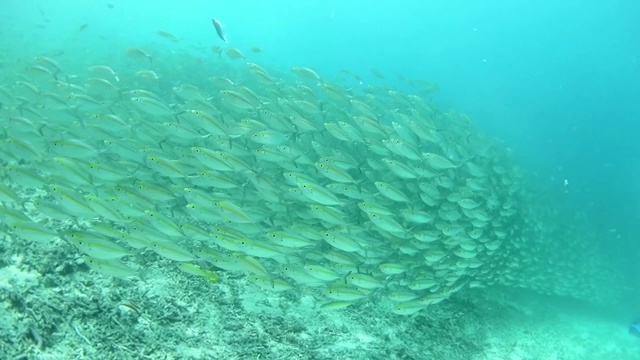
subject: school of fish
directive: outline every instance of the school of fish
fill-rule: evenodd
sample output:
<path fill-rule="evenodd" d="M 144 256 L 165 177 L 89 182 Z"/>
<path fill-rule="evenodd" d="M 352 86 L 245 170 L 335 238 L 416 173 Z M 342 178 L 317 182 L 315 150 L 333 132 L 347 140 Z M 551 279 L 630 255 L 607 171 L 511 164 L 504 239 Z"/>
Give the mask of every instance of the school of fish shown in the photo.
<path fill-rule="evenodd" d="M 216 282 L 221 272 L 240 272 L 269 292 L 314 288 L 327 298 L 322 308 L 335 309 L 381 297 L 391 300 L 391 312 L 408 316 L 445 299 L 463 288 L 493 285 L 505 278 L 505 257 L 523 228 L 517 173 L 510 165 L 508 152 L 492 139 L 477 132 L 466 117 L 440 109 L 423 96 L 410 95 L 388 88 L 366 86 L 358 90 L 325 80 L 311 68 L 293 67 L 290 71 L 270 70 L 248 61 L 239 49 L 226 48 L 208 64 L 174 66 L 157 53 L 133 48 L 122 50 L 115 64 L 65 64 L 46 56 L 31 57 L 3 74 L 4 81 L 0 88 L 1 142 L 0 216 L 5 234 L 44 243 L 60 238 L 80 252 L 89 268 L 108 276 L 131 277 L 140 272 L 139 254 L 154 253 L 171 261 L 180 270 Z"/>

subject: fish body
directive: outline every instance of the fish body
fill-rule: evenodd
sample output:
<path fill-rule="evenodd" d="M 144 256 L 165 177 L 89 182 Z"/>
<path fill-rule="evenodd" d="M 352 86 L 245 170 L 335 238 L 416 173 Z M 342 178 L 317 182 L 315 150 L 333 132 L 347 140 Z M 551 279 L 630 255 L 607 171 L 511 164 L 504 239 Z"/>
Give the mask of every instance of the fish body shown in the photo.
<path fill-rule="evenodd" d="M 629 333 L 636 336 L 640 337 L 640 320 L 637 320 L 631 324 L 629 328 Z"/>
<path fill-rule="evenodd" d="M 222 23 L 218 20 L 214 18 L 212 18 L 212 23 L 215 29 L 218 36 L 226 43 L 227 43 L 227 41 L 224 31 Z"/>

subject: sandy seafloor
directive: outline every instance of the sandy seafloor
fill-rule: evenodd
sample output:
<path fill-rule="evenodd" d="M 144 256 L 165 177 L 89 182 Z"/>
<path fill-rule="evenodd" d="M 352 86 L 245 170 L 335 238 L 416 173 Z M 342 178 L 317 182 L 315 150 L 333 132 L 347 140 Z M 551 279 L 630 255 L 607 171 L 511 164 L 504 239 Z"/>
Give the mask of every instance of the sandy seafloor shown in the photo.
<path fill-rule="evenodd" d="M 244 276 L 221 272 L 221 281 L 213 283 L 176 270 L 154 253 L 138 254 L 150 267 L 141 270 L 141 278 L 110 278 L 90 271 L 73 248 L 60 239 L 54 240 L 47 251 L 25 240 L 4 235 L 0 245 L 0 355 L 5 359 L 436 359 L 509 360 L 625 360 L 640 359 L 640 339 L 628 334 L 625 319 L 616 319 L 588 305 L 504 288 L 462 290 L 451 299 L 410 316 L 400 316 L 389 312 L 390 304 L 365 302 L 340 310 L 321 310 L 320 290 L 275 292 L 267 291 L 248 281 Z"/>

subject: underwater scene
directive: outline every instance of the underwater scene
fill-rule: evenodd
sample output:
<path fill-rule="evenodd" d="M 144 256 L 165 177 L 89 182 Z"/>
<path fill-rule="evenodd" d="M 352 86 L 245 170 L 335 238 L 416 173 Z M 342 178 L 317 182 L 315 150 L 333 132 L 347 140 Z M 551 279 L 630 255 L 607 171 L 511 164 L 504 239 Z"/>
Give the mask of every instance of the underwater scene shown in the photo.
<path fill-rule="evenodd" d="M 176 1 L 5 0 L 0 3 L 0 359 L 414 359 L 459 360 L 640 360 L 640 47 L 640 4 L 634 1 L 410 1 Z"/>

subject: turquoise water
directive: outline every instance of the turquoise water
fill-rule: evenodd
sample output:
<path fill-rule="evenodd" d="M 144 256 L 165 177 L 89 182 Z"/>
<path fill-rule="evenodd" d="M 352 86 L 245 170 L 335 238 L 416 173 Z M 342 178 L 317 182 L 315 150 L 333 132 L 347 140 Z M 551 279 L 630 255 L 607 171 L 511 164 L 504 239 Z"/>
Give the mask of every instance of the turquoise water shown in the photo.
<path fill-rule="evenodd" d="M 0 287 L 4 310 L 0 350 L 12 358 L 301 358 L 583 359 L 632 358 L 640 349 L 625 328 L 638 314 L 637 266 L 640 211 L 639 132 L 640 55 L 637 48 L 639 6 L 633 2 L 489 3 L 399 1 L 381 4 L 357 1 L 257 2 L 173 2 L 5 1 L 0 7 L 0 103 L 3 236 Z M 223 127 L 201 126 L 194 110 L 214 117 Z M 217 36 L 210 18 L 222 21 L 228 44 Z M 225 160 L 198 157 L 196 149 L 212 149 Z M 224 175 L 214 180 L 198 177 L 203 168 Z M 383 206 L 391 212 L 364 210 L 360 202 Z M 92 197 L 117 201 L 97 210 Z M 387 159 L 411 166 L 403 171 Z M 273 158 L 257 151 L 279 150 Z"/>

